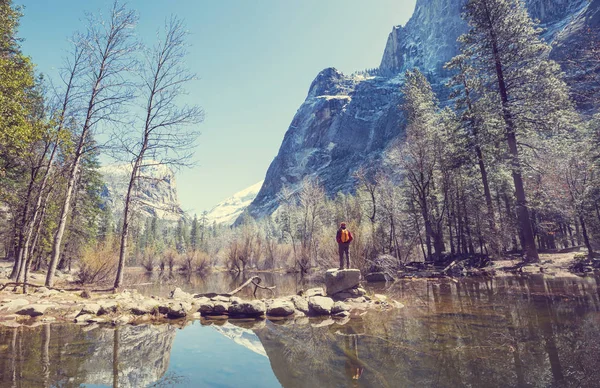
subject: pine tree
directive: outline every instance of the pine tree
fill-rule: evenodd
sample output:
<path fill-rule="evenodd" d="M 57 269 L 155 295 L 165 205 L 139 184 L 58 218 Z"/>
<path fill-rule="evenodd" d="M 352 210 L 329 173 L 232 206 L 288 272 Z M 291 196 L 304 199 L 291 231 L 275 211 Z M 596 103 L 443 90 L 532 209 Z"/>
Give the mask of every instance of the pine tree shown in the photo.
<path fill-rule="evenodd" d="M 563 111 L 571 106 L 566 86 L 562 80 L 559 66 L 547 57 L 550 48 L 540 37 L 541 30 L 529 16 L 523 2 L 519 0 L 468 0 L 465 14 L 470 26 L 469 32 L 461 38 L 463 52 L 472 64 L 474 71 L 490 94 L 492 103 L 502 119 L 516 198 L 517 215 L 523 243 L 525 260 L 534 262 L 539 260 L 525 187 L 524 177 L 523 150 L 519 147 L 522 142 L 542 132 L 551 133 L 560 123 Z"/>
<path fill-rule="evenodd" d="M 198 248 L 198 231 L 198 220 L 196 215 L 194 215 L 194 218 L 192 222 L 190 236 L 190 243 L 192 251 L 196 251 Z"/>

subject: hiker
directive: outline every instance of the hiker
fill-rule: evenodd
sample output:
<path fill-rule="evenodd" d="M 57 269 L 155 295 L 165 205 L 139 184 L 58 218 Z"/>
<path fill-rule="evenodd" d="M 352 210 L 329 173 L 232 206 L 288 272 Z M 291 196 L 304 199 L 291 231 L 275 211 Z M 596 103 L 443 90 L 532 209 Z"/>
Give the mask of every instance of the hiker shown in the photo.
<path fill-rule="evenodd" d="M 337 232 L 336 240 L 338 244 L 339 250 L 339 255 L 340 265 L 339 269 L 344 269 L 344 253 L 346 256 L 346 261 L 348 270 L 350 268 L 349 249 L 350 244 L 354 238 L 351 233 L 346 227 L 346 223 L 342 222 L 340 225 L 340 229 Z"/>

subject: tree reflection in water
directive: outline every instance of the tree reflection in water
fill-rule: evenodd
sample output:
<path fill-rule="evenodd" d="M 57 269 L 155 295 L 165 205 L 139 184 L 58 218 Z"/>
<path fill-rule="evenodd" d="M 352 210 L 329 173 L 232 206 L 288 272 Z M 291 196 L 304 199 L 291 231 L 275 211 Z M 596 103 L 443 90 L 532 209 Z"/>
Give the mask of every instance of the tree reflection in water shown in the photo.
<path fill-rule="evenodd" d="M 125 388 L 130 387 L 143 387 L 155 382 L 165 375 L 168 368 L 171 348 L 175 335 L 175 328 L 168 325 L 156 326 L 146 325 L 111 328 L 57 324 L 52 325 L 47 324 L 35 327 L 0 328 L 0 386 L 23 387 L 79 387 L 83 384 L 93 384 Z M 168 379 L 163 380 L 163 387 L 176 380 L 176 375 L 170 374 Z"/>
<path fill-rule="evenodd" d="M 86 384 L 126 387 L 200 386 L 200 376 L 227 386 L 229 381 L 223 370 L 245 373 L 243 380 L 248 387 L 257 385 L 249 365 L 263 365 L 265 353 L 278 382 L 285 387 L 391 387 L 408 386 L 431 387 L 485 386 L 494 387 L 554 387 L 597 386 L 600 379 L 600 277 L 555 279 L 533 276 L 528 278 L 511 277 L 476 280 L 409 281 L 399 282 L 386 289 L 371 287 L 370 292 L 383 293 L 406 304 L 404 309 L 368 313 L 346 322 L 303 318 L 277 321 L 230 321 L 214 331 L 231 336 L 232 342 L 221 342 L 222 348 L 200 347 L 190 343 L 190 339 L 206 338 L 210 327 L 193 325 L 184 329 L 179 348 L 173 349 L 176 328 L 172 326 L 122 326 L 118 328 L 54 324 L 35 327 L 0 328 L 0 386 L 21 387 L 77 387 Z M 204 358 L 230 360 L 233 352 L 240 352 L 240 345 L 252 350 L 223 367 L 221 371 L 192 364 L 186 372 L 177 366 L 168 367 L 171 353 L 176 352 L 179 360 L 196 360 L 200 351 Z M 245 330 L 238 330 L 241 337 L 234 337 L 232 325 Z M 203 321 L 202 325 L 216 325 L 209 321 Z"/>
<path fill-rule="evenodd" d="M 325 386 L 373 386 L 386 387 L 409 386 L 442 387 L 470 386 L 511 387 L 596 386 L 600 378 L 600 306 L 596 279 L 551 279 L 535 276 L 530 278 L 503 278 L 479 280 L 398 283 L 387 292 L 395 299 L 408 302 L 405 309 L 389 312 L 369 313 L 344 325 L 335 324 L 321 328 L 316 321 L 311 325 L 289 323 L 268 325 L 256 331 L 269 357 L 276 376 L 284 387 Z"/>

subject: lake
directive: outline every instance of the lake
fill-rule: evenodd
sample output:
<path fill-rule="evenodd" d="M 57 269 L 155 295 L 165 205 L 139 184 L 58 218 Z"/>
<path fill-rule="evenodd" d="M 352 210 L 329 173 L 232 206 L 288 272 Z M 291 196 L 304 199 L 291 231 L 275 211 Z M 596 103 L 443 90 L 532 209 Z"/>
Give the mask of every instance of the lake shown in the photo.
<path fill-rule="evenodd" d="M 0 387 L 384 387 L 600 387 L 600 277 L 571 278 L 501 277 L 491 279 L 435 280 L 409 280 L 368 288 L 369 292 L 383 293 L 405 304 L 406 308 L 385 312 L 369 312 L 345 321 L 301 318 L 297 320 L 265 321 L 246 320 L 214 321 L 207 320 L 195 321 L 182 328 L 176 325 L 105 326 L 64 324 L 45 324 L 38 327 L 0 328 Z M 154 275 L 138 279 L 141 292 L 166 291 L 175 284 L 189 291 L 226 291 L 243 281 L 226 274 L 211 274 L 205 279 L 173 278 L 161 281 Z M 266 285 L 277 284 L 279 293 L 291 293 L 319 282 L 299 281 L 294 275 L 264 275 Z M 269 295 L 262 289 L 260 298 Z"/>

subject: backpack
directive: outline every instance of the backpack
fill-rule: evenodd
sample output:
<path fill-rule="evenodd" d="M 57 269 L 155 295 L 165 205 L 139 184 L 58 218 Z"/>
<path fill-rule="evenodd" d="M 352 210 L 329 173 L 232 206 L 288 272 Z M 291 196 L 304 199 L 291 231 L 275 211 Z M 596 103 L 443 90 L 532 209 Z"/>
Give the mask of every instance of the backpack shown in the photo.
<path fill-rule="evenodd" d="M 349 235 L 349 233 L 347 229 L 342 229 L 341 232 L 340 236 L 340 240 L 344 243 L 348 242 L 350 238 Z"/>

